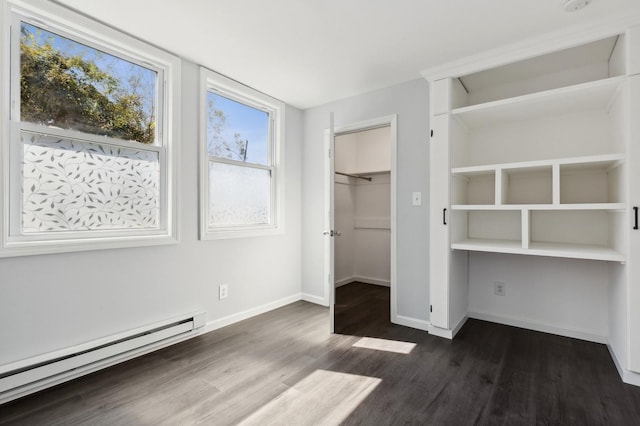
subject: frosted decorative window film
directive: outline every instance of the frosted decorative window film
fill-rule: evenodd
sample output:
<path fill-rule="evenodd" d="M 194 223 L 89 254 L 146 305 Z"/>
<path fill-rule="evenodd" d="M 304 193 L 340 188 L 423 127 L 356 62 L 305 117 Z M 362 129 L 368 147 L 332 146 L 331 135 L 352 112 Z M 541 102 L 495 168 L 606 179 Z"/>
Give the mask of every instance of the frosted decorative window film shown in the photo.
<path fill-rule="evenodd" d="M 246 167 L 214 162 L 209 162 L 209 225 L 216 226 L 265 224 L 270 223 L 271 181 L 270 170 Z"/>
<path fill-rule="evenodd" d="M 22 180 L 22 209 L 21 214 L 22 232 L 26 234 L 39 232 L 140 229 L 157 229 L 160 225 L 160 169 L 158 152 L 103 145 L 24 132 L 20 135 L 23 145 Z"/>

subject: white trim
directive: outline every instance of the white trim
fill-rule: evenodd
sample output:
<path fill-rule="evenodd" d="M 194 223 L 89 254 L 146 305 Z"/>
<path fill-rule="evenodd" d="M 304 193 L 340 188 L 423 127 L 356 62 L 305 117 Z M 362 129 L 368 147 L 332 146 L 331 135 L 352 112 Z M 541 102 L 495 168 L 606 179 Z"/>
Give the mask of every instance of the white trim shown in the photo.
<path fill-rule="evenodd" d="M 397 309 L 397 132 L 397 114 L 390 115 L 357 122 L 341 126 L 336 126 L 334 130 L 334 135 L 363 131 L 388 126 L 390 127 L 390 148 L 391 152 L 390 175 L 390 239 L 391 243 L 390 248 L 390 319 L 392 323 L 398 323 L 403 320 L 398 318 Z M 327 305 L 331 289 L 329 281 L 324 284 L 325 298 Z M 329 148 L 328 144 L 329 131 L 325 128 L 325 153 Z M 328 266 L 328 256 L 325 248 L 325 267 L 323 271 L 326 277 Z M 325 165 L 325 183 L 330 181 L 334 177 L 326 175 L 328 169 Z M 326 281 L 323 276 L 323 281 Z"/>
<path fill-rule="evenodd" d="M 339 287 L 355 282 L 359 282 L 367 284 L 382 286 L 386 287 L 390 287 L 390 280 L 373 278 L 354 275 L 354 276 L 349 277 L 335 282 L 335 288 Z"/>
<path fill-rule="evenodd" d="M 0 228 L 0 257 L 43 254 L 129 247 L 171 244 L 179 242 L 178 212 L 179 194 L 177 190 L 179 171 L 180 111 L 181 59 L 173 55 L 51 2 L 38 0 L 30 1 L 13 0 L 3 3 L 2 14 L 3 30 L 0 42 L 4 66 L 0 72 L 2 95 L 2 133 L 0 137 L 2 164 L 0 207 L 3 218 Z M 23 236 L 11 231 L 10 212 L 15 204 L 15 192 L 10 187 L 8 175 L 15 172 L 11 158 L 11 133 L 16 126 L 44 133 L 63 134 L 70 138 L 79 137 L 86 142 L 128 147 L 133 143 L 116 139 L 98 137 L 65 130 L 61 131 L 19 122 L 11 122 L 11 85 L 11 22 L 22 17 L 33 21 L 37 25 L 114 55 L 158 72 L 158 128 L 157 145 L 131 148 L 158 152 L 161 165 L 160 202 L 160 229 L 146 230 L 83 231 L 60 233 L 39 240 L 33 235 Z"/>
<path fill-rule="evenodd" d="M 586 43 L 625 33 L 628 27 L 637 24 L 640 20 L 640 13 L 630 14 L 626 13 L 596 21 L 592 21 L 514 43 L 489 50 L 430 68 L 426 69 L 421 72 L 424 78 L 431 82 L 450 77 L 456 77 L 475 72 L 542 55 L 551 52 L 569 48 Z"/>
<path fill-rule="evenodd" d="M 327 301 L 324 297 L 314 295 L 307 293 L 302 293 L 301 297 L 301 301 L 302 300 L 319 305 L 327 307 L 328 306 L 328 302 Z"/>
<path fill-rule="evenodd" d="M 335 286 L 336 288 L 352 283 L 357 281 L 355 274 L 354 276 L 349 277 L 345 278 L 335 281 Z"/>
<path fill-rule="evenodd" d="M 303 299 L 301 293 L 297 293 L 281 299 L 239 312 L 228 316 L 207 322 L 203 329 L 203 333 L 209 332 L 241 321 L 279 308 Z"/>
<path fill-rule="evenodd" d="M 285 168 L 284 164 L 285 138 L 285 104 L 280 101 L 205 68 L 200 67 L 199 140 L 199 239 L 204 240 L 255 237 L 283 234 L 285 226 Z M 209 187 L 209 167 L 210 157 L 207 150 L 206 132 L 207 112 L 207 95 L 208 91 L 212 91 L 246 105 L 269 113 L 271 135 L 268 150 L 270 157 L 270 165 L 265 166 L 220 159 L 215 159 L 216 162 L 235 165 L 243 167 L 266 169 L 271 171 L 271 223 L 262 225 L 234 226 L 226 226 L 216 227 L 208 225 Z"/>
<path fill-rule="evenodd" d="M 640 374 L 630 371 L 624 368 L 620 362 L 612 346 L 608 342 L 607 345 L 610 355 L 619 374 L 623 382 L 631 385 L 640 386 Z"/>
<path fill-rule="evenodd" d="M 391 321 L 392 323 L 412 328 L 425 331 L 429 331 L 431 324 L 430 322 L 423 320 L 404 316 L 400 315 L 396 315 L 396 317 Z"/>
<path fill-rule="evenodd" d="M 483 312 L 478 312 L 468 311 L 468 317 L 470 318 L 482 320 L 541 332 L 598 343 L 607 344 L 607 336 L 595 334 L 587 330 L 583 330 L 572 328 L 558 327 L 550 324 L 528 319 L 524 319 L 501 315 Z"/>
<path fill-rule="evenodd" d="M 428 333 L 435 336 L 452 340 L 454 336 L 453 331 L 448 329 L 444 329 L 430 324 L 429 328 L 427 329 Z"/>
<path fill-rule="evenodd" d="M 436 326 L 430 325 L 428 330 L 429 334 L 432 334 L 436 336 L 448 339 L 453 339 L 464 325 L 469 317 L 464 315 L 458 322 L 456 326 L 452 329 L 444 329 Z"/>
<path fill-rule="evenodd" d="M 617 356 L 613 348 L 609 342 L 608 341 L 606 345 L 611 357 L 618 372 L 621 378 L 623 378 L 625 370 Z"/>

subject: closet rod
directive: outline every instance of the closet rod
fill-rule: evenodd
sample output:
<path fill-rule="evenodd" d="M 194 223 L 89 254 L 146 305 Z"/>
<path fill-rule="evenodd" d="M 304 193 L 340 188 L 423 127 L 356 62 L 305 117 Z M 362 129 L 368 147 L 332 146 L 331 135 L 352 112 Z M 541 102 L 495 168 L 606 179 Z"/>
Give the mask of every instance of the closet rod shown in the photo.
<path fill-rule="evenodd" d="M 367 177 L 350 174 L 336 171 L 335 174 L 361 179 L 367 180 L 367 181 L 371 182 L 372 180 L 372 178 L 371 177 Z"/>

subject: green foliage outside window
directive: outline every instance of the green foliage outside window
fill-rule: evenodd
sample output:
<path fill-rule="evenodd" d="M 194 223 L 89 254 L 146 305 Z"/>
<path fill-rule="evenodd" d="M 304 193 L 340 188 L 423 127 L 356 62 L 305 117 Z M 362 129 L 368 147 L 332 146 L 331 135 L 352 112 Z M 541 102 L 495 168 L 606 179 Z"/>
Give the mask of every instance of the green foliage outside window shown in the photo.
<path fill-rule="evenodd" d="M 155 93 L 149 93 L 148 81 L 145 85 L 143 72 L 151 71 L 84 46 L 98 58 L 106 56 L 129 66 L 134 72 L 128 72 L 125 80 L 112 71 L 106 70 L 84 54 L 63 51 L 56 45 L 58 41 L 79 44 L 28 25 L 23 24 L 21 31 L 20 50 L 20 107 L 21 121 L 102 135 L 149 144 L 155 141 L 156 120 L 153 111 Z M 145 71 L 135 72 L 135 67 Z M 156 92 L 154 83 L 151 91 Z M 46 38 L 42 33 L 49 34 Z"/>

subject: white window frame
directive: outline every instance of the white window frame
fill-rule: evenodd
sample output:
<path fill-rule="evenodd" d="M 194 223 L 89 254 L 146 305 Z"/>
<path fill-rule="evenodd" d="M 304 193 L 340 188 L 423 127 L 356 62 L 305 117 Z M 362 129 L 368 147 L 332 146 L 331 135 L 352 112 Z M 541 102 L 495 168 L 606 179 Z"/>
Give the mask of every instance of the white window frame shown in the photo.
<path fill-rule="evenodd" d="M 201 67 L 200 96 L 200 171 L 199 175 L 200 201 L 200 216 L 199 220 L 200 236 L 201 240 L 254 237 L 280 234 L 284 232 L 284 166 L 283 162 L 284 142 L 284 120 L 285 108 L 284 103 L 271 97 L 207 69 Z M 264 166 L 210 156 L 207 149 L 207 92 L 212 92 L 227 98 L 269 113 L 269 126 L 270 134 L 268 152 L 271 158 L 269 166 Z M 271 170 L 271 216 L 269 224 L 222 226 L 209 226 L 209 164 L 210 160 L 218 163 Z"/>
<path fill-rule="evenodd" d="M 2 64 L 0 72 L 2 99 L 2 132 L 0 136 L 1 159 L 0 188 L 1 235 L 0 257 L 167 244 L 178 242 L 177 209 L 177 144 L 179 140 L 180 82 L 181 60 L 175 56 L 51 2 L 39 0 L 33 1 L 11 0 L 4 3 L 2 13 L 3 30 L 0 35 Z M 20 165 L 22 146 L 19 134 L 24 131 L 32 132 L 106 146 L 127 148 L 157 153 L 160 166 L 160 223 L 157 229 L 136 229 L 73 231 L 20 234 L 21 177 Z M 158 72 L 156 111 L 156 144 L 146 145 L 124 140 L 65 129 L 51 128 L 32 123 L 20 122 L 19 67 L 19 36 L 21 20 L 99 50 Z"/>

